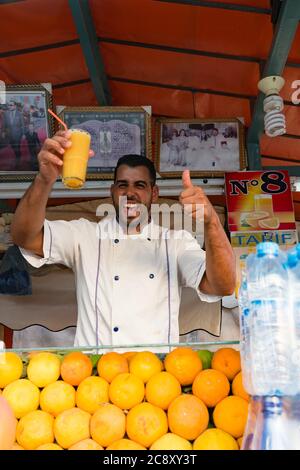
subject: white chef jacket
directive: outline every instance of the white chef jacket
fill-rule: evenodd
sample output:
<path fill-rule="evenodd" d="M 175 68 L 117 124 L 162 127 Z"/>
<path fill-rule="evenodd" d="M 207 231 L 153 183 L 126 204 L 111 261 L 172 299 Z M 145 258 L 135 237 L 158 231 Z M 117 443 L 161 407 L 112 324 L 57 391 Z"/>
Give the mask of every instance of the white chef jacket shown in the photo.
<path fill-rule="evenodd" d="M 98 224 L 84 219 L 69 221 L 45 221 L 44 225 L 43 258 L 23 249 L 21 251 L 26 260 L 33 266 L 38 268 L 45 264 L 59 263 L 67 266 L 75 272 L 76 291 L 78 310 L 78 320 L 74 346 L 119 346 L 139 344 L 165 344 L 179 342 L 179 328 L 178 321 L 181 291 L 182 287 L 193 287 L 201 299 L 210 302 L 215 302 L 219 297 L 204 294 L 199 291 L 198 287 L 205 271 L 205 253 L 188 231 L 173 231 L 151 223 L 145 226 L 139 235 L 125 235 L 114 216 L 103 218 Z"/>

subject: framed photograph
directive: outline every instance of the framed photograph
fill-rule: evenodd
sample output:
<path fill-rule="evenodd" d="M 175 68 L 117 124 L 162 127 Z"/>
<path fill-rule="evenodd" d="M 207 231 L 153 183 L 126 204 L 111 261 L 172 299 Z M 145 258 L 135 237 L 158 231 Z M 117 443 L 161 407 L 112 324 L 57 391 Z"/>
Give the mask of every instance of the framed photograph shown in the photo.
<path fill-rule="evenodd" d="M 47 109 L 52 107 L 52 94 L 46 87 L 42 85 L 22 85 L 6 86 L 6 92 L 0 103 L 0 181 L 25 181 L 33 179 L 38 169 L 37 155 L 45 139 L 53 134 L 54 130 L 54 124 L 52 116 L 47 113 Z"/>
<path fill-rule="evenodd" d="M 13 217 L 13 213 L 0 213 L 0 259 L 3 252 L 5 252 L 8 248 L 8 247 L 13 245 L 12 240 L 10 234 L 10 227 L 12 220 Z"/>
<path fill-rule="evenodd" d="M 163 177 L 179 177 L 184 169 L 190 169 L 191 176 L 200 177 L 215 177 L 222 176 L 227 171 L 236 171 L 245 169 L 246 165 L 246 157 L 244 145 L 244 127 L 241 121 L 237 118 L 229 119 L 189 119 L 191 120 L 162 118 L 157 121 L 156 136 L 156 167 L 159 174 Z"/>
<path fill-rule="evenodd" d="M 119 158 L 126 154 L 137 154 L 151 159 L 151 106 L 144 107 L 58 107 L 57 110 L 61 118 L 67 125 L 69 129 L 76 128 L 85 130 L 91 134 L 91 147 L 95 153 L 95 156 L 89 160 L 88 166 L 87 179 L 113 179 L 113 172 Z"/>

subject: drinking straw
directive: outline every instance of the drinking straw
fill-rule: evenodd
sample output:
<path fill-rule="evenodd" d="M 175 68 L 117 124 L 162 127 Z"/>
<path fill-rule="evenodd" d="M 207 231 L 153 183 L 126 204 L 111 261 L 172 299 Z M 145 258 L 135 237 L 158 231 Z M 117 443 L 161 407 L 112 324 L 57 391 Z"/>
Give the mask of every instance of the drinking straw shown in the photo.
<path fill-rule="evenodd" d="M 54 112 L 50 109 L 48 109 L 48 112 L 62 125 L 65 129 L 65 131 L 68 131 L 68 127 L 67 126 Z"/>

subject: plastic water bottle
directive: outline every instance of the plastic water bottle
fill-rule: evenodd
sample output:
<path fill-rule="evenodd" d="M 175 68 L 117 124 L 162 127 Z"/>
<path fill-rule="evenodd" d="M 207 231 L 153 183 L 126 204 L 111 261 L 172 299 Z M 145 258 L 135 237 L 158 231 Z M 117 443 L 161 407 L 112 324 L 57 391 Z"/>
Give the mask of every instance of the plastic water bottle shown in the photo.
<path fill-rule="evenodd" d="M 295 392 L 299 394 L 300 392 L 300 261 L 298 257 L 297 249 L 294 248 L 288 252 L 287 257 L 287 262 L 289 277 L 289 290 L 290 304 L 289 308 L 293 314 L 293 318 L 295 333 L 295 338 L 296 342 L 294 351 L 292 351 L 291 358 L 291 363 L 294 370 L 295 386 Z M 300 256 L 300 250 L 298 250 L 299 254 Z"/>
<path fill-rule="evenodd" d="M 255 450 L 260 449 L 263 424 L 263 412 L 262 414 L 263 407 L 264 397 L 260 396 L 251 396 L 248 411 L 248 415 L 247 422 L 245 427 L 244 432 L 242 443 L 241 450 Z"/>
<path fill-rule="evenodd" d="M 251 368 L 251 361 L 250 338 L 250 312 L 248 294 L 246 273 L 242 271 L 242 276 L 238 299 L 239 303 L 240 319 L 240 349 L 242 368 L 243 385 L 246 390 L 249 394 L 253 393 L 252 387 Z M 253 257 L 255 255 L 248 255 Z"/>
<path fill-rule="evenodd" d="M 241 450 L 300 450 L 300 403 L 298 397 L 287 396 L 283 397 L 275 396 L 255 396 L 250 399 L 247 424 L 246 425 Z"/>
<path fill-rule="evenodd" d="M 291 366 L 291 354 L 295 346 L 295 338 L 293 324 L 293 315 L 289 308 L 288 272 L 278 245 L 272 242 L 265 242 L 257 245 L 256 256 L 247 258 L 247 281 L 250 310 L 250 340 L 252 375 L 253 394 L 262 396 L 283 395 L 292 395 L 296 392 L 293 383 L 294 372 Z"/>
<path fill-rule="evenodd" d="M 299 260 L 300 258 L 300 244 L 299 242 L 296 246 L 296 250 L 298 258 Z"/>

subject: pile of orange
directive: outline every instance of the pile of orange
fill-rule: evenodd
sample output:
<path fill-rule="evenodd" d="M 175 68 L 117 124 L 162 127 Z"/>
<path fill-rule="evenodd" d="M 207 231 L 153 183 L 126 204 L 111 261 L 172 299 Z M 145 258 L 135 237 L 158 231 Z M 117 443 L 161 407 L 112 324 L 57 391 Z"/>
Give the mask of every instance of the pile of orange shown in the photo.
<path fill-rule="evenodd" d="M 54 353 L 40 352 L 31 355 L 27 367 L 27 375 L 24 374 L 22 361 L 16 353 L 4 353 L 0 359 L 0 392 L 10 405 L 17 421 L 14 449 L 37 450 L 136 450 L 140 449 L 163 450 L 227 450 L 239 450 L 247 418 L 249 397 L 243 387 L 239 352 L 231 348 L 221 348 L 212 355 L 211 364 L 202 362 L 200 353 L 188 347 L 181 347 L 173 350 L 162 359 L 150 351 L 118 353 L 110 352 L 92 361 L 90 356 L 81 352 L 72 352 L 61 358 Z"/>

